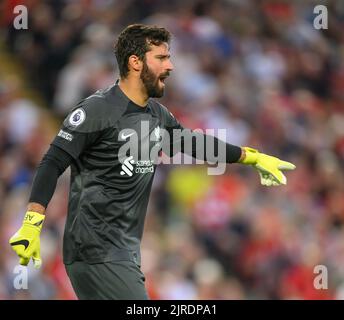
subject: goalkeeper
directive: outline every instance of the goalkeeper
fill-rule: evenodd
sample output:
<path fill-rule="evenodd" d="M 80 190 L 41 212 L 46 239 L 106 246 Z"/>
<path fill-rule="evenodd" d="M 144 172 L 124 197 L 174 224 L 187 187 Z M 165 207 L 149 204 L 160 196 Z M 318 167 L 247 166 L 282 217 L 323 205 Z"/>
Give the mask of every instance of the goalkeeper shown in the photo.
<path fill-rule="evenodd" d="M 170 33 L 166 29 L 136 24 L 129 26 L 121 32 L 115 47 L 115 52 L 120 72 L 120 80 L 105 90 L 100 90 L 79 103 L 67 117 L 40 164 L 35 176 L 27 210 L 22 226 L 9 240 L 11 246 L 18 256 L 20 264 L 27 265 L 32 258 L 35 267 L 41 267 L 40 246 L 40 234 L 44 223 L 45 211 L 54 192 L 58 178 L 67 167 L 71 166 L 71 178 L 68 211 L 64 233 L 63 246 L 63 260 L 72 285 L 79 299 L 148 299 L 145 287 L 145 278 L 141 270 L 140 246 L 148 202 L 156 166 L 156 162 L 144 158 L 142 162 L 135 156 L 122 152 L 122 146 L 135 137 L 141 158 L 144 146 L 148 146 L 150 152 L 157 146 L 162 146 L 167 140 L 160 134 L 164 130 L 172 136 L 174 130 L 183 128 L 172 114 L 164 106 L 152 99 L 164 96 L 165 80 L 173 69 L 169 52 Z M 282 171 L 294 169 L 294 165 L 251 148 L 235 146 L 204 134 L 204 139 L 212 139 L 217 151 L 224 150 L 226 163 L 240 163 L 251 166 L 259 173 L 261 184 L 268 186 L 284 185 L 288 182 Z M 177 139 L 172 139 L 168 142 L 172 150 L 184 152 L 198 158 L 197 147 L 192 139 L 189 147 L 182 138 L 181 149 L 173 150 Z M 148 125 L 149 134 L 143 134 L 141 125 L 144 121 Z M 214 159 L 203 154 L 202 159 L 213 163 Z M 156 141 L 151 141 L 150 136 L 156 137 Z M 193 131 L 185 129 L 191 136 Z"/>

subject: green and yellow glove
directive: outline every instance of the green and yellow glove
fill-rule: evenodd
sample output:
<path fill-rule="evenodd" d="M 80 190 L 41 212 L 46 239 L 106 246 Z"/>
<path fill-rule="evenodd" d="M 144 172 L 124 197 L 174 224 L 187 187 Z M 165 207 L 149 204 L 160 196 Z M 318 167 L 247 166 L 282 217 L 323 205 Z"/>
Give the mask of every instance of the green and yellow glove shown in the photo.
<path fill-rule="evenodd" d="M 13 249 L 20 258 L 19 263 L 24 266 L 28 265 L 31 258 L 32 257 L 35 268 L 40 268 L 42 261 L 40 255 L 40 234 L 45 216 L 36 212 L 28 211 L 25 216 L 23 222 L 22 227 L 10 238 L 9 242 Z"/>
<path fill-rule="evenodd" d="M 281 170 L 292 170 L 296 168 L 296 166 L 289 162 L 283 161 L 278 158 L 261 153 L 257 150 L 252 148 L 246 147 L 242 147 L 245 153 L 245 157 L 238 162 L 243 164 L 252 165 L 258 172 L 260 176 L 261 184 L 266 186 L 270 186 L 287 185 L 287 179 Z"/>

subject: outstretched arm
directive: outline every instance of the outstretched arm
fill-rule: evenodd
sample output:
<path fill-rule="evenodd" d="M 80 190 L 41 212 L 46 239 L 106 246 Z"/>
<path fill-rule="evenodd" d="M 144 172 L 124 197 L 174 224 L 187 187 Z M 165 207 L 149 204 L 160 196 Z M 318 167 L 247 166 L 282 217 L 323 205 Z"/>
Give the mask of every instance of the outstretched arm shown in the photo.
<path fill-rule="evenodd" d="M 172 156 L 178 152 L 184 152 L 195 158 L 211 162 L 239 163 L 253 166 L 259 173 L 261 184 L 267 186 L 275 186 L 287 184 L 287 179 L 281 170 L 292 170 L 296 168 L 295 164 L 278 159 L 278 158 L 261 153 L 257 150 L 249 147 L 241 147 L 229 144 L 212 136 L 207 135 L 184 128 L 173 115 L 164 109 L 164 113 L 166 120 L 167 128 L 170 138 L 170 146 L 169 155 Z M 212 152 L 207 152 L 207 148 L 211 149 Z"/>

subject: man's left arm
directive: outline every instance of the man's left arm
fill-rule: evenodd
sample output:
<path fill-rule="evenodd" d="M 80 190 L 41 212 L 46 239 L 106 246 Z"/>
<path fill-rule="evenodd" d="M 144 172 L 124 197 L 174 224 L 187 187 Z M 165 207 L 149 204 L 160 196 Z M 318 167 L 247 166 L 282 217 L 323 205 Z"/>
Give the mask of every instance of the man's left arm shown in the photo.
<path fill-rule="evenodd" d="M 227 143 L 213 136 L 208 135 L 189 129 L 185 129 L 171 113 L 167 111 L 168 113 L 166 122 L 167 124 L 167 130 L 170 136 L 170 141 L 169 156 L 173 156 L 179 152 L 185 153 L 197 159 L 207 161 L 213 163 L 239 163 L 252 166 L 259 174 L 261 184 L 267 186 L 287 185 L 287 179 L 282 170 L 293 170 L 297 167 L 289 162 L 281 160 L 279 158 L 262 153 L 255 149 L 248 147 L 241 147 Z"/>

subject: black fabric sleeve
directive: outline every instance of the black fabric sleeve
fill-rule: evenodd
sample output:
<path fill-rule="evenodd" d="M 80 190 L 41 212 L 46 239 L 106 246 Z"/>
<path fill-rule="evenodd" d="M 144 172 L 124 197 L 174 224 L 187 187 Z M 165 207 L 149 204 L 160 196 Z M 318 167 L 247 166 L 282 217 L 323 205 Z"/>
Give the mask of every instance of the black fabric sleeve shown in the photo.
<path fill-rule="evenodd" d="M 223 141 L 214 136 L 203 134 L 199 132 L 195 132 L 190 129 L 184 129 L 180 135 L 177 130 L 177 134 L 170 132 L 170 141 L 169 156 L 173 156 L 179 152 L 187 154 L 197 159 L 214 163 L 237 163 L 241 156 L 241 147 L 230 144 Z"/>
<path fill-rule="evenodd" d="M 240 146 L 238 146 L 223 142 L 223 141 L 218 139 L 215 137 L 214 136 L 215 141 L 215 146 L 219 145 L 216 142 L 217 140 L 219 144 L 225 143 L 225 147 L 224 147 L 226 154 L 226 163 L 237 163 L 241 157 L 242 153 L 242 150 Z M 218 151 L 215 150 L 215 153 L 218 154 Z"/>
<path fill-rule="evenodd" d="M 181 152 L 188 154 L 197 159 L 211 162 L 234 163 L 238 162 L 241 156 L 242 151 L 240 147 L 227 143 L 213 136 L 202 134 L 200 134 L 200 138 L 203 139 L 203 144 L 201 144 L 201 151 L 196 142 L 197 140 L 195 133 L 191 131 L 192 139 L 192 145 L 190 149 L 185 142 L 185 138 L 182 139 L 181 144 Z M 208 150 L 209 145 L 211 150 Z M 192 150 L 190 154 L 189 150 Z"/>
<path fill-rule="evenodd" d="M 167 155 L 171 157 L 180 152 L 185 153 L 197 159 L 215 163 L 235 163 L 240 159 L 242 151 L 240 147 L 225 142 L 213 136 L 207 135 L 190 129 L 184 128 L 174 116 L 163 106 L 163 116 L 168 134 L 169 138 L 169 146 L 163 143 L 163 152 Z"/>
<path fill-rule="evenodd" d="M 102 136 L 106 128 L 109 127 L 109 117 L 107 113 L 107 108 L 103 99 L 94 96 L 80 102 L 69 114 L 64 120 L 60 130 L 53 141 L 52 144 L 62 149 L 71 155 L 76 160 L 85 150 L 89 148 L 102 138 Z"/>
<path fill-rule="evenodd" d="M 52 197 L 54 193 L 56 187 L 57 181 L 59 177 L 73 161 L 73 158 L 70 154 L 56 146 L 51 145 L 49 149 L 43 158 L 38 167 L 34 178 L 30 197 L 28 202 L 34 202 L 40 204 L 46 208 Z"/>

